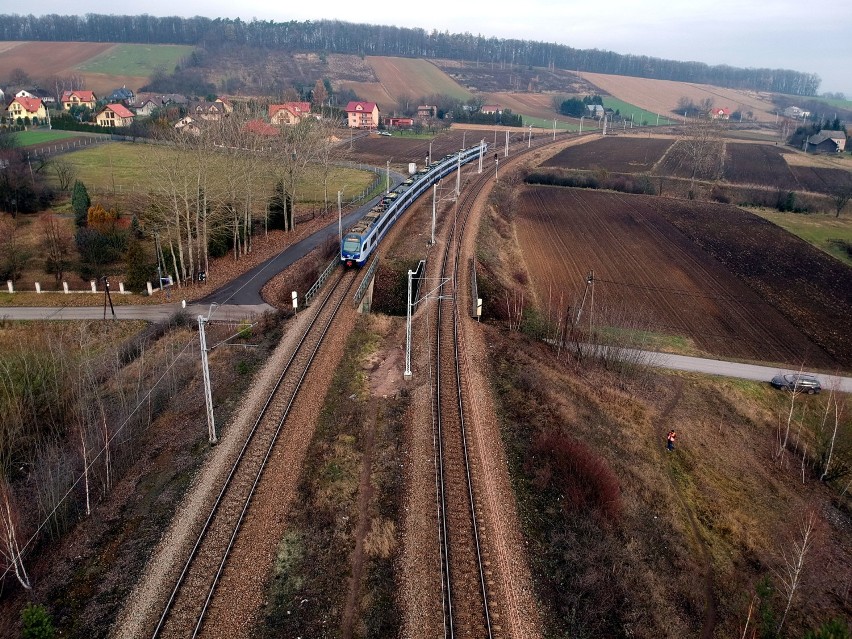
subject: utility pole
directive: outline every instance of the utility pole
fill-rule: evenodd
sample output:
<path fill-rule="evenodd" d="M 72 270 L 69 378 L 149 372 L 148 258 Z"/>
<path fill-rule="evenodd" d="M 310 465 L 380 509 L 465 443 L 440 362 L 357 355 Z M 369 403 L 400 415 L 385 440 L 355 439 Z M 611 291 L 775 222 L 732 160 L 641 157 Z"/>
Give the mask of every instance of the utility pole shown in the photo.
<path fill-rule="evenodd" d="M 337 193 L 337 199 L 339 219 L 339 243 L 342 248 L 342 191 L 339 190 Z"/>
<path fill-rule="evenodd" d="M 387 160 L 386 177 L 386 194 L 389 193 L 390 189 L 390 178 L 389 171 L 390 159 Z"/>
<path fill-rule="evenodd" d="M 205 400 L 208 425 L 209 444 L 216 444 L 218 440 L 216 434 L 212 398 L 212 394 L 209 369 L 205 330 L 204 325 L 209 318 L 199 315 L 198 317 L 199 333 Z"/>
<path fill-rule="evenodd" d="M 478 167 L 478 174 L 481 174 L 483 171 L 483 160 L 485 145 L 483 138 L 480 143 L 480 149 Z"/>
<path fill-rule="evenodd" d="M 103 278 L 104 286 L 104 321 L 106 318 L 106 310 L 107 300 L 109 304 L 113 319 L 116 319 L 116 315 L 114 309 L 111 299 L 108 279 L 105 275 Z"/>
<path fill-rule="evenodd" d="M 408 285 L 407 308 L 406 335 L 406 347 L 405 364 L 404 379 L 409 381 L 412 377 L 411 364 L 411 317 L 412 295 L 412 277 L 416 272 L 409 269 L 408 272 Z"/>
<path fill-rule="evenodd" d="M 455 193 L 457 199 L 460 194 L 460 187 L 461 165 L 461 159 L 462 153 L 459 151 L 457 161 L 457 171 L 456 186 Z"/>
<path fill-rule="evenodd" d="M 507 129 L 506 133 L 505 146 L 504 157 L 508 157 L 509 153 L 509 132 Z"/>
<path fill-rule="evenodd" d="M 430 246 L 435 244 L 436 213 L 437 187 L 437 183 L 433 185 L 433 197 L 432 216 L 431 235 L 431 239 Z M 409 305 L 410 303 L 410 289 L 409 291 Z M 410 279 L 409 281 L 409 290 L 410 288 Z"/>

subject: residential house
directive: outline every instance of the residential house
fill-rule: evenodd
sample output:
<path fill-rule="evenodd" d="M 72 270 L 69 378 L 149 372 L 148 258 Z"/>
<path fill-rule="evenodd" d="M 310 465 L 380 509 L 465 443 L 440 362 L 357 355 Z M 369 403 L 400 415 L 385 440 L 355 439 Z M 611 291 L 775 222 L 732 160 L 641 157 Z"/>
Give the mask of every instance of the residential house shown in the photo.
<path fill-rule="evenodd" d="M 64 110 L 68 111 L 74 106 L 85 107 L 94 110 L 96 106 L 97 98 L 93 91 L 83 90 L 75 91 L 64 91 L 60 101 Z"/>
<path fill-rule="evenodd" d="M 135 95 L 133 91 L 124 86 L 123 87 L 116 89 L 106 98 L 109 103 L 122 103 L 126 106 L 132 106 L 135 101 Z"/>
<path fill-rule="evenodd" d="M 414 123 L 414 119 L 409 117 L 388 117 L 385 121 L 386 127 L 408 128 L 413 127 Z"/>
<path fill-rule="evenodd" d="M 810 116 L 810 112 L 802 109 L 796 106 L 789 106 L 783 110 L 783 115 L 790 118 L 799 119 L 805 119 Z"/>
<path fill-rule="evenodd" d="M 437 106 L 431 105 L 419 105 L 417 108 L 417 119 L 428 119 L 437 117 Z"/>
<path fill-rule="evenodd" d="M 292 125 L 297 124 L 310 114 L 310 102 L 286 102 L 282 104 L 271 104 L 268 109 L 270 122 L 275 125 Z"/>
<path fill-rule="evenodd" d="M 155 100 L 151 99 L 145 99 L 137 104 L 134 108 L 137 115 L 142 116 L 150 116 L 154 111 L 162 106 L 162 105 Z"/>
<path fill-rule="evenodd" d="M 37 124 L 47 119 L 47 110 L 43 102 L 39 98 L 15 97 L 6 109 L 7 116 L 16 124 L 24 122 L 26 118 L 29 118 L 31 123 Z"/>
<path fill-rule="evenodd" d="M 720 108 L 716 107 L 712 107 L 709 112 L 711 119 L 729 120 L 731 115 L 730 109 L 724 107 Z"/>
<path fill-rule="evenodd" d="M 173 127 L 182 134 L 189 134 L 197 136 L 201 135 L 202 131 L 201 126 L 201 122 L 188 115 L 179 120 Z"/>
<path fill-rule="evenodd" d="M 846 144 L 846 132 L 842 131 L 822 129 L 819 133 L 810 136 L 806 139 L 803 151 L 815 153 L 841 153 L 845 150 Z"/>
<path fill-rule="evenodd" d="M 24 97 L 41 99 L 40 100 L 48 107 L 57 103 L 55 97 L 50 91 L 36 87 L 26 90 L 22 90 L 15 94 L 16 97 Z"/>
<path fill-rule="evenodd" d="M 113 103 L 105 106 L 95 117 L 95 124 L 107 127 L 125 127 L 130 125 L 133 121 L 134 115 L 127 107 L 120 103 Z"/>
<path fill-rule="evenodd" d="M 202 120 L 217 121 L 229 113 L 224 103 L 218 100 L 214 102 L 201 101 L 195 102 L 190 102 L 187 107 L 187 113 L 194 116 Z"/>
<path fill-rule="evenodd" d="M 596 118 L 602 118 L 605 114 L 605 110 L 603 106 L 598 104 L 586 104 L 587 115 Z"/>
<path fill-rule="evenodd" d="M 378 128 L 380 120 L 380 114 L 379 109 L 376 103 L 372 102 L 350 101 L 345 110 L 347 114 L 348 124 L 349 128 L 358 128 L 373 129 Z"/>
<path fill-rule="evenodd" d="M 498 104 L 489 104 L 481 106 L 480 112 L 486 114 L 498 114 L 498 115 L 502 113 L 502 107 Z"/>

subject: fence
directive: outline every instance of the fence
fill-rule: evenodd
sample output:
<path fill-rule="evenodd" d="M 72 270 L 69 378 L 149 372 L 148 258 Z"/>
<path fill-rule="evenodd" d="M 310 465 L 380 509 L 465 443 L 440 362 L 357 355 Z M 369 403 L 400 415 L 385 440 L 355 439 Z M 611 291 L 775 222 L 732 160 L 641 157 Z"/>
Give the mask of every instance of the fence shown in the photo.
<path fill-rule="evenodd" d="M 353 298 L 354 306 L 357 307 L 363 298 L 366 291 L 373 278 L 379 263 L 379 259 L 377 255 L 367 270 L 362 281 Z"/>
<path fill-rule="evenodd" d="M 309 306 L 312 300 L 339 263 L 339 258 L 336 256 L 328 265 L 319 277 L 318 279 L 307 292 L 304 299 L 306 306 Z"/>

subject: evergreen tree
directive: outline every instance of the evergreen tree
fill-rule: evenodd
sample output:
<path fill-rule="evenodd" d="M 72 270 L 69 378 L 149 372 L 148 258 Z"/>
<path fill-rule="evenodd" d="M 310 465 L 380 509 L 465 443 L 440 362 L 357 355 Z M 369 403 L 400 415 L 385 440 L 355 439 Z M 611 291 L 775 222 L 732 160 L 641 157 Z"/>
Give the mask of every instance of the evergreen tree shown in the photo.
<path fill-rule="evenodd" d="M 91 205 L 91 201 L 85 185 L 81 181 L 77 180 L 74 185 L 71 202 L 75 215 L 75 222 L 78 227 L 83 227 L 87 225 L 88 212 Z"/>
<path fill-rule="evenodd" d="M 43 605 L 38 605 L 30 604 L 22 610 L 21 614 L 22 626 L 22 637 L 25 639 L 53 639 L 55 632 L 50 615 Z"/>

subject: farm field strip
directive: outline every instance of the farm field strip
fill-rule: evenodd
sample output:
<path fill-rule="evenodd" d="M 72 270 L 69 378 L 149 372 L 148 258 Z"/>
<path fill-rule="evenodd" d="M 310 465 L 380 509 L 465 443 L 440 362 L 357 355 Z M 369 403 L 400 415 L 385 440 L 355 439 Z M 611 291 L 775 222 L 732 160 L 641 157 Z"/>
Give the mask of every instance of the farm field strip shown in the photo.
<path fill-rule="evenodd" d="M 563 299 L 572 305 L 578 302 L 587 273 L 593 270 L 599 283 L 594 294 L 597 309 L 630 310 L 631 318 L 650 328 L 666 327 L 692 339 L 702 350 L 724 356 L 796 362 L 806 355 L 808 363 L 830 365 L 832 359 L 811 343 L 781 315 L 669 223 L 656 211 L 653 198 L 577 190 L 530 188 L 520 199 L 521 211 L 517 218 L 518 237 L 541 305 L 564 291 Z M 680 215 L 688 214 L 689 205 L 681 207 Z"/>
<path fill-rule="evenodd" d="M 667 138 L 655 138 L 607 137 L 590 140 L 591 144 L 586 144 L 580 147 L 569 147 L 548 159 L 542 166 L 585 170 L 604 169 L 611 172 L 649 172 L 659 161 L 675 141 Z"/>

